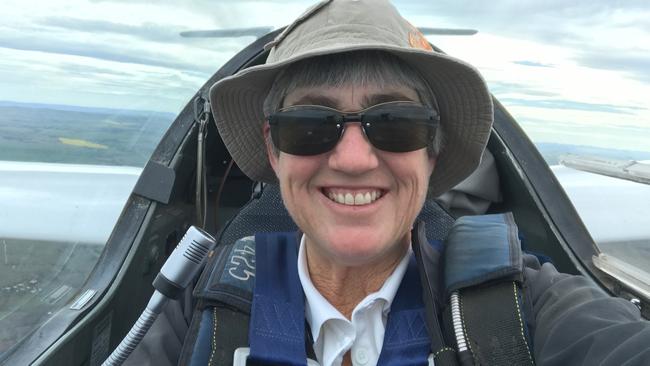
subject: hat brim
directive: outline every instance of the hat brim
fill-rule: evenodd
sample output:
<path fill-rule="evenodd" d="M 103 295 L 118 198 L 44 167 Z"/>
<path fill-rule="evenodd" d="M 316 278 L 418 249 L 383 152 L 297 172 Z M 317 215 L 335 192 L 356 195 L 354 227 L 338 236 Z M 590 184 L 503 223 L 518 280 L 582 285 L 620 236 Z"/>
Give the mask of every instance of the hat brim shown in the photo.
<path fill-rule="evenodd" d="M 493 103 L 485 82 L 477 70 L 469 64 L 445 54 L 412 48 L 394 47 L 384 45 L 365 44 L 346 47 L 325 47 L 291 57 L 279 62 L 254 66 L 217 82 L 210 88 L 210 99 L 217 128 L 229 152 L 242 171 L 253 180 L 273 183 L 277 180 L 268 160 L 263 133 L 265 117 L 262 110 L 264 101 L 272 84 L 279 72 L 289 65 L 297 61 L 322 55 L 362 50 L 378 50 L 392 53 L 416 69 L 429 85 L 437 99 L 444 136 L 443 149 L 437 157 L 436 165 L 430 180 L 430 194 L 437 196 L 447 191 L 471 174 L 477 167 L 490 134 L 493 117 Z"/>

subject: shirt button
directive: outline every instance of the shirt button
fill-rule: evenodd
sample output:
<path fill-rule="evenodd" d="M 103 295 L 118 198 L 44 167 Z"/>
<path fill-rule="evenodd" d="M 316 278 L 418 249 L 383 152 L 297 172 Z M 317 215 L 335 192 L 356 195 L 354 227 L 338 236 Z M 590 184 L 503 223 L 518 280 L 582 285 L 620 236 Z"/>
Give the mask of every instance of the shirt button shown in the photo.
<path fill-rule="evenodd" d="M 361 365 L 365 365 L 369 360 L 368 352 L 367 352 L 365 348 L 359 348 L 355 353 L 355 362 Z"/>

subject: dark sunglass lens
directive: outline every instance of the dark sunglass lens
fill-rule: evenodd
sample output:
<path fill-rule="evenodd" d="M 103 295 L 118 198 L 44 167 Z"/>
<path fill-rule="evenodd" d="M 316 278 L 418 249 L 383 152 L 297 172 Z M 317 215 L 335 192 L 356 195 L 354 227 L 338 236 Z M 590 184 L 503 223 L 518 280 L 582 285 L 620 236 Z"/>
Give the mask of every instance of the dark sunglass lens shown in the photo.
<path fill-rule="evenodd" d="M 291 110 L 279 112 L 271 116 L 270 120 L 271 130 L 271 135 L 273 142 L 278 149 L 283 152 L 295 155 L 316 155 L 329 151 L 336 145 L 339 135 L 335 114 L 328 110 L 310 109 L 302 109 L 298 110 Z"/>
<path fill-rule="evenodd" d="M 433 140 L 438 122 L 437 115 L 430 110 L 416 105 L 389 105 L 368 111 L 364 117 L 364 127 L 369 140 L 377 149 L 393 152 L 405 152 L 414 151 L 425 147 Z"/>

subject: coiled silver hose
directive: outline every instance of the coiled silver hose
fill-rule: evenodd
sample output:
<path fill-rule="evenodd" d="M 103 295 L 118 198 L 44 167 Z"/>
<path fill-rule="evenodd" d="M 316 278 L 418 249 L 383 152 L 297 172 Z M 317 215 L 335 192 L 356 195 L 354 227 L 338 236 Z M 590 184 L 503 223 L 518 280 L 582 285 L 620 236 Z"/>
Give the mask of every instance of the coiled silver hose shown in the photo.
<path fill-rule="evenodd" d="M 157 317 L 163 309 L 168 299 L 163 295 L 157 291 L 155 291 L 147 306 L 127 335 L 113 352 L 102 364 L 102 366 L 118 366 L 122 364 L 139 344 L 150 328 Z"/>

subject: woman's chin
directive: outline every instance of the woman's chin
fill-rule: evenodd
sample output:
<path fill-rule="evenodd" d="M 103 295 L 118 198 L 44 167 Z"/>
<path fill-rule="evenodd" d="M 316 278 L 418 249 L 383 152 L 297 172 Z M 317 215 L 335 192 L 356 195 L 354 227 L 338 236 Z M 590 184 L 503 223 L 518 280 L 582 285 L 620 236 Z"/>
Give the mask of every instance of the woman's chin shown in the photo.
<path fill-rule="evenodd" d="M 337 235 L 331 235 L 322 245 L 326 246 L 322 249 L 337 263 L 348 266 L 354 266 L 367 264 L 381 259 L 385 256 L 389 255 L 397 244 L 389 242 L 373 234 L 356 232 L 357 233 L 337 233 Z"/>

